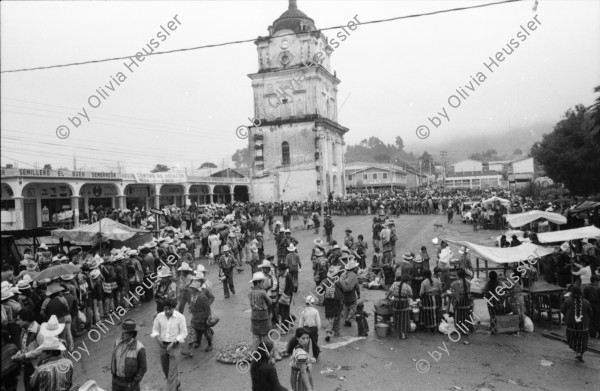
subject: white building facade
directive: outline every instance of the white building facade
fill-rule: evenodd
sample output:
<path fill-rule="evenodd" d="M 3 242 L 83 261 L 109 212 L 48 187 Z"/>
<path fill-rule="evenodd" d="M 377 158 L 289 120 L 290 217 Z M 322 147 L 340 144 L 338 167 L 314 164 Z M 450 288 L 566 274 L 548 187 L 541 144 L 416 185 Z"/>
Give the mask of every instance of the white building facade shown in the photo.
<path fill-rule="evenodd" d="M 250 201 L 262 201 L 322 200 L 332 191 L 337 194 L 344 194 L 344 134 L 349 130 L 337 123 L 337 87 L 340 81 L 331 71 L 330 56 L 333 51 L 326 36 L 317 30 L 314 21 L 297 8 L 296 0 L 290 0 L 289 8 L 269 28 L 269 37 L 260 37 L 256 40 L 259 72 L 248 75 L 253 81 L 255 121 L 249 132 L 249 143 L 251 163 L 250 177 L 251 181 Z"/>

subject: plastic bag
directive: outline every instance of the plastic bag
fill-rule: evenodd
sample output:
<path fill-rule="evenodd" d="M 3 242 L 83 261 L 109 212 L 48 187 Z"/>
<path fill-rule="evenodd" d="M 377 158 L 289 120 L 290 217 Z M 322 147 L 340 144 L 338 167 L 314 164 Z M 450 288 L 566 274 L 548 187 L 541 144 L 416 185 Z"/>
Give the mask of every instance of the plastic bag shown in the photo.
<path fill-rule="evenodd" d="M 523 330 L 527 332 L 533 332 L 534 330 L 534 326 L 532 321 L 528 316 L 524 316 L 523 326 Z"/>
<path fill-rule="evenodd" d="M 83 324 L 85 324 L 87 320 L 86 316 L 82 311 L 78 311 L 78 315 L 79 321 Z"/>

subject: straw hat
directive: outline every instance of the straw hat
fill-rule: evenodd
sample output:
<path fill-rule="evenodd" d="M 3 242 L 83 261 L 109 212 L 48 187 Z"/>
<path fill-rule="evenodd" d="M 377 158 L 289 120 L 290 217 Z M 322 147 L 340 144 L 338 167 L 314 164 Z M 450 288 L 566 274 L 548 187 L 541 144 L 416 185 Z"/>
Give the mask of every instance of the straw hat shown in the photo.
<path fill-rule="evenodd" d="M 340 249 L 339 244 L 338 246 L 337 244 L 333 246 L 333 249 Z"/>
<path fill-rule="evenodd" d="M 163 266 L 158 268 L 158 272 L 157 277 L 160 278 L 170 277 L 172 274 L 171 275 L 171 271 L 167 266 Z"/>
<path fill-rule="evenodd" d="M 206 272 L 206 270 L 204 266 L 205 265 L 200 264 L 198 265 L 196 270 L 199 272 Z"/>
<path fill-rule="evenodd" d="M 286 233 L 291 233 L 291 230 L 290 229 L 286 229 L 285 228 L 284 233 L 288 234 Z"/>
<path fill-rule="evenodd" d="M 46 295 L 49 296 L 56 293 L 64 291 L 64 289 L 61 285 L 54 283 L 49 286 L 48 286 L 46 291 Z M 99 274 L 99 269 L 98 272 Z"/>
<path fill-rule="evenodd" d="M 129 251 L 129 257 L 133 257 L 138 255 L 138 251 L 134 249 L 133 249 Z"/>
<path fill-rule="evenodd" d="M 61 275 L 61 279 L 65 281 L 69 281 L 73 279 L 74 279 L 75 275 L 73 274 L 67 274 L 62 276 Z"/>
<path fill-rule="evenodd" d="M 412 253 L 407 253 L 403 255 L 402 254 L 402 258 L 405 260 L 410 261 L 414 259 L 414 257 Z"/>
<path fill-rule="evenodd" d="M 464 254 L 469 252 L 469 249 L 465 246 L 464 246 L 460 248 L 458 252 L 460 253 L 458 254 Z"/>
<path fill-rule="evenodd" d="M 178 248 L 180 250 L 186 250 L 187 252 L 187 245 L 185 243 L 181 243 Z"/>
<path fill-rule="evenodd" d="M 438 238 L 434 238 L 433 240 L 432 238 L 432 242 L 434 245 L 438 245 L 439 244 L 439 240 Z"/>
<path fill-rule="evenodd" d="M 100 270 L 98 269 L 93 269 L 90 274 L 90 277 L 93 279 L 97 279 L 101 274 Z"/>
<path fill-rule="evenodd" d="M 256 232 L 256 237 L 260 237 L 258 236 L 262 237 L 264 235 L 260 232 L 258 232 L 257 234 Z"/>
<path fill-rule="evenodd" d="M 347 270 L 351 270 L 359 267 L 359 264 L 354 259 L 350 259 L 350 261 L 346 264 L 345 269 Z"/>
<path fill-rule="evenodd" d="M 29 280 L 21 279 L 17 284 L 18 289 L 20 290 L 24 290 L 29 289 L 31 288 Z M 28 273 L 26 276 L 29 277 Z"/>
<path fill-rule="evenodd" d="M 46 244 L 44 243 L 42 243 L 39 247 L 40 250 L 44 250 L 44 251 L 48 250 L 48 248 Z"/>
<path fill-rule="evenodd" d="M 319 247 L 324 247 L 324 243 L 322 239 L 321 238 L 317 238 L 313 240 L 313 243 Z"/>
<path fill-rule="evenodd" d="M 43 323 L 40 327 L 40 334 L 45 337 L 49 337 L 49 336 L 53 337 L 57 336 L 62 333 L 65 327 L 65 323 L 59 323 L 56 315 L 51 315 L 48 321 Z"/>
<path fill-rule="evenodd" d="M 228 245 L 223 245 L 222 250 L 223 252 L 230 251 L 230 249 Z"/>
<path fill-rule="evenodd" d="M 318 248 L 316 250 L 315 248 L 314 254 L 315 256 L 319 257 L 323 256 L 323 252 Z"/>
<path fill-rule="evenodd" d="M 290 243 L 290 244 L 287 249 L 287 250 L 291 252 L 296 251 L 296 248 L 293 243 Z"/>
<path fill-rule="evenodd" d="M 104 389 L 100 388 L 94 380 L 89 380 L 81 386 L 78 390 L 79 391 L 105 391 Z"/>
<path fill-rule="evenodd" d="M 267 259 L 263 260 L 261 264 L 257 266 L 259 267 L 257 268 L 269 268 L 271 267 L 271 263 L 267 260 L 265 260 Z"/>
<path fill-rule="evenodd" d="M 346 228 L 345 232 L 348 233 L 352 233 L 353 232 L 350 228 Z"/>
<path fill-rule="evenodd" d="M 260 281 L 265 279 L 266 277 L 264 273 L 262 272 L 257 272 L 253 274 L 253 277 L 251 281 L 250 279 L 250 283 L 254 282 L 255 281 Z"/>
<path fill-rule="evenodd" d="M 192 280 L 204 280 L 205 278 L 205 274 L 202 272 L 196 271 L 191 277 Z"/>
<path fill-rule="evenodd" d="M 255 253 L 259 252 L 258 251 L 258 249 L 256 245 L 251 245 L 250 248 L 251 251 Z"/>
<path fill-rule="evenodd" d="M 418 263 L 422 263 L 424 261 L 422 257 L 420 255 L 416 255 L 414 258 L 414 262 Z"/>
<path fill-rule="evenodd" d="M 3 301 L 8 299 L 14 296 L 13 292 L 9 289 L 11 288 L 5 288 L 1 290 L 1 298 L 0 300 Z"/>
<path fill-rule="evenodd" d="M 316 301 L 314 297 L 312 295 L 308 295 L 310 296 L 307 296 L 305 300 L 306 304 L 313 305 L 314 305 Z"/>
<path fill-rule="evenodd" d="M 330 278 L 334 278 L 338 273 L 340 269 L 336 266 L 330 266 L 328 271 L 327 273 L 327 277 Z"/>
<path fill-rule="evenodd" d="M 45 351 L 49 351 L 54 350 L 65 351 L 66 349 L 65 347 L 56 336 L 51 336 L 45 335 L 44 338 L 43 344 L 39 346 L 36 350 L 37 352 L 38 350 Z M 40 329 L 40 333 L 42 333 L 42 329 Z M 64 329 L 64 324 L 63 327 Z"/>
<path fill-rule="evenodd" d="M 195 270 L 191 268 L 187 262 L 182 262 L 181 266 L 176 270 L 179 271 L 187 271 L 192 272 Z"/>

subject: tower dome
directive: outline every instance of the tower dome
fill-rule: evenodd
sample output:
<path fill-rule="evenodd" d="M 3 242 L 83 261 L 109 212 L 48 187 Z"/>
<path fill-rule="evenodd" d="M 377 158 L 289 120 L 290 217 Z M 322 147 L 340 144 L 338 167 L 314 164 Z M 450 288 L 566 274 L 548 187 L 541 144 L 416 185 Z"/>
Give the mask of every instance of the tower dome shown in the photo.
<path fill-rule="evenodd" d="M 297 0 L 289 0 L 289 8 L 277 19 L 273 23 L 270 29 L 270 34 L 273 35 L 279 31 L 287 29 L 297 33 L 316 30 L 314 21 L 297 8 Z"/>

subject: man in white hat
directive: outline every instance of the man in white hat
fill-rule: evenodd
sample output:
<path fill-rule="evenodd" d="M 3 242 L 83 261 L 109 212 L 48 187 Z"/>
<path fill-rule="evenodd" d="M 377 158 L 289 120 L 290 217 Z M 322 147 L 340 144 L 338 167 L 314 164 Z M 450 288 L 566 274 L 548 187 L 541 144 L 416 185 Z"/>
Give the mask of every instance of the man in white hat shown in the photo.
<path fill-rule="evenodd" d="M 231 255 L 234 259 L 237 266 L 238 273 L 243 272 L 243 265 L 240 257 L 238 237 L 236 232 L 232 229 L 228 235 L 227 244 L 225 244 L 229 247 Z"/>
<path fill-rule="evenodd" d="M 328 265 L 328 261 L 322 249 L 317 247 L 314 251 L 313 266 L 314 275 L 314 279 L 316 286 L 319 286 L 323 280 L 327 278 Z"/>
<path fill-rule="evenodd" d="M 62 344 L 56 336 L 45 336 L 43 344 L 37 348 L 42 352 L 36 369 L 32 376 L 29 384 L 32 390 L 47 391 L 69 391 L 72 385 L 73 367 L 71 360 L 62 356 L 62 352 L 66 350 L 65 346 Z"/>
<path fill-rule="evenodd" d="M 288 253 L 286 257 L 285 261 L 289 268 L 289 272 L 292 277 L 294 286 L 294 292 L 297 292 L 299 283 L 298 279 L 302 266 L 299 254 L 297 253 L 297 249 L 293 243 L 290 243 L 287 249 Z"/>
<path fill-rule="evenodd" d="M 259 271 L 259 263 L 258 247 L 255 245 L 251 245 L 250 248 L 250 258 L 245 262 L 250 264 L 251 268 L 253 274 Z"/>
<path fill-rule="evenodd" d="M 177 294 L 177 285 L 173 278 L 172 272 L 168 266 L 162 266 L 158 268 L 158 272 L 157 276 L 158 280 L 155 295 L 155 299 L 157 306 L 157 313 L 163 312 L 164 308 L 164 304 L 166 300 L 171 299 L 176 300 Z"/>
<path fill-rule="evenodd" d="M 181 266 L 177 270 L 179 276 L 176 280 L 177 288 L 176 298 L 178 299 L 182 297 L 183 292 L 192 281 L 191 278 L 195 270 L 186 262 L 182 262 Z"/>
<path fill-rule="evenodd" d="M 229 299 L 229 291 L 235 295 L 235 290 L 233 278 L 233 269 L 236 263 L 234 258 L 231 254 L 230 249 L 228 245 L 224 245 L 221 250 L 223 254 L 219 260 L 220 273 L 220 277 L 222 280 L 224 291 L 224 297 Z"/>
<path fill-rule="evenodd" d="M 254 347 L 257 348 L 261 342 L 265 340 L 271 328 L 271 323 L 269 313 L 269 309 L 273 304 L 264 287 L 266 277 L 263 272 L 258 272 L 253 274 L 253 278 L 249 283 L 253 284 L 248 295 L 251 308 L 251 329 L 253 336 Z"/>
<path fill-rule="evenodd" d="M 193 268 L 195 267 L 194 258 L 188 247 L 185 243 L 180 243 L 178 247 L 178 253 L 181 262 L 185 262 Z"/>
<path fill-rule="evenodd" d="M 71 307 L 67 299 L 63 296 L 64 288 L 60 285 L 56 283 L 49 285 L 46 292 L 47 297 L 42 304 L 41 311 L 42 316 L 46 319 L 50 319 L 48 322 L 52 319 L 52 315 L 56 317 L 60 323 L 67 324 L 67 327 L 64 327 L 64 331 L 60 336 L 65 340 L 70 352 L 74 347 L 74 342 L 71 327 L 72 320 L 71 315 Z"/>

